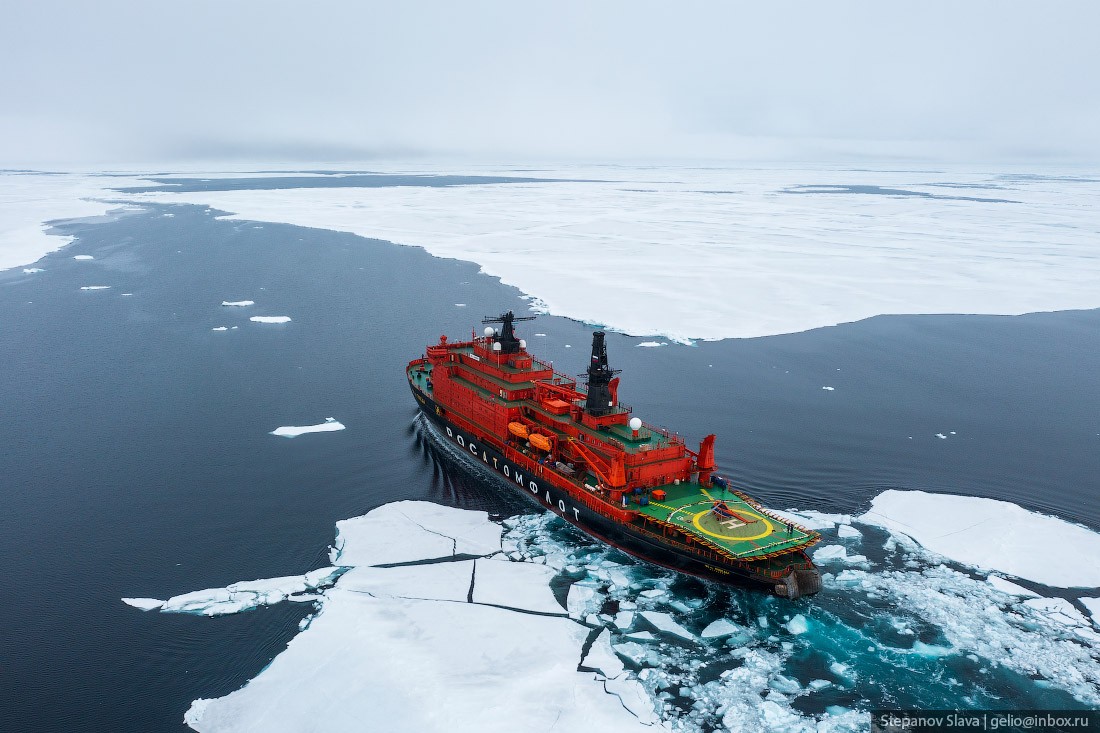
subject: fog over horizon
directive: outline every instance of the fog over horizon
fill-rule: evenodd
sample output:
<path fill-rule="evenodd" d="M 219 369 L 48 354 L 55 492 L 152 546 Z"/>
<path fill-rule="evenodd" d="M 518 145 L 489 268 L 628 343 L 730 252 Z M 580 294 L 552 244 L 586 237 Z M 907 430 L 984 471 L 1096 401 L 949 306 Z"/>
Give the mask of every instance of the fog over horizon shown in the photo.
<path fill-rule="evenodd" d="M 708 2 L 509 3 L 493 0 L 466 3 L 232 2 L 142 3 L 124 0 L 18 3 L 8 0 L 0 33 L 0 168 L 150 165 L 207 161 L 364 161 L 380 158 L 515 160 L 674 160 L 1097 165 L 1100 161 L 1100 48 L 1100 4 L 1079 1 L 1050 4 L 990 2 L 721 4 Z"/>

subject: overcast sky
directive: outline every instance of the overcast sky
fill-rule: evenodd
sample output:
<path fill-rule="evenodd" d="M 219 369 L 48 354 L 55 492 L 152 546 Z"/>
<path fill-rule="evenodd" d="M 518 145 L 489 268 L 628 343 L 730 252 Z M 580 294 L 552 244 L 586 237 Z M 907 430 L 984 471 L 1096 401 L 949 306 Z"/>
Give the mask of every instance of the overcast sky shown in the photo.
<path fill-rule="evenodd" d="M 587 159 L 902 160 L 1100 162 L 1100 2 L 890 2 L 601 2 L 414 0 L 285 3 L 277 0 L 111 1 L 0 0 L 0 166 L 156 163 L 183 160 L 364 160 L 376 156 L 468 154 L 489 160 Z"/>

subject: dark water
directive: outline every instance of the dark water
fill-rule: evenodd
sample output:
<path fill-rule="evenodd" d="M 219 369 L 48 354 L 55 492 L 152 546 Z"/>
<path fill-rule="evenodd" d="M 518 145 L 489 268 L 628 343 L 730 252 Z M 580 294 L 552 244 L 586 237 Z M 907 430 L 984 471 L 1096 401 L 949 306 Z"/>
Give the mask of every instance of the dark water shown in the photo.
<path fill-rule="evenodd" d="M 139 612 L 118 601 L 123 596 L 161 597 L 245 579 L 300 573 L 323 564 L 335 522 L 397 499 L 416 498 L 507 513 L 524 508 L 450 462 L 417 435 L 402 367 L 442 333 L 463 337 L 485 315 L 526 306 L 518 292 L 477 273 L 477 266 L 355 236 L 281 225 L 218 221 L 204 207 L 172 206 L 107 220 L 61 226 L 79 241 L 39 262 L 40 274 L 0 273 L 1 423 L 0 567 L 5 573 L 5 633 L 0 639 L 0 731 L 183 730 L 182 715 L 193 698 L 223 696 L 252 678 L 284 647 L 309 609 L 292 603 L 216 619 Z M 856 512 L 885 487 L 915 488 L 1001 498 L 1100 528 L 1100 310 L 1014 317 L 885 317 L 791 336 L 639 349 L 639 339 L 610 335 L 612 365 L 624 369 L 621 396 L 643 418 L 681 431 L 692 441 L 717 431 L 719 465 L 744 488 L 773 505 Z M 531 349 L 568 373 L 584 367 L 591 328 L 565 319 L 542 317 L 523 330 Z M 317 423 L 330 415 L 349 426 L 345 431 L 286 440 L 267 434 L 280 425 Z M 249 315 L 290 315 L 289 325 L 250 324 Z M 252 308 L 222 308 L 221 301 L 257 300 Z M 111 285 L 110 290 L 80 291 L 85 285 Z"/>

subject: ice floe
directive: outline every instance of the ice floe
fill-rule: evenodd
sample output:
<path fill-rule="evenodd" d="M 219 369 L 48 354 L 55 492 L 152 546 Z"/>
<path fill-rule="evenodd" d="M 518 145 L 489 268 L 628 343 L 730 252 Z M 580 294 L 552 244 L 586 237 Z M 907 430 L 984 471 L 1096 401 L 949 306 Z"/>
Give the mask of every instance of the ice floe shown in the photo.
<path fill-rule="evenodd" d="M 823 385 L 822 390 L 829 391 L 835 391 L 835 387 L 829 386 L 824 386 Z"/>
<path fill-rule="evenodd" d="M 1100 259 L 1097 255 L 1097 182 L 1042 179 L 1003 181 L 996 199 L 844 194 L 846 186 L 883 187 L 935 194 L 946 176 L 955 184 L 986 184 L 995 177 L 983 171 L 963 172 L 771 168 L 730 168 L 675 166 L 603 167 L 562 165 L 541 174 L 561 181 L 439 187 L 314 188 L 129 194 L 130 200 L 202 204 L 233 213 L 232 219 L 271 221 L 348 232 L 426 249 L 434 255 L 475 261 L 487 273 L 537 298 L 537 306 L 551 313 L 637 335 L 664 335 L 680 341 L 787 333 L 853 321 L 884 313 L 1013 313 L 1097 307 Z M 558 256 L 531 268 L 531 252 L 552 251 Z M 638 301 L 661 302 L 661 308 L 638 308 Z M 603 275 L 611 266 L 620 275 L 611 283 Z M 890 222 L 882 228 L 867 228 L 866 221 Z M 576 261 L 595 263 L 578 272 Z M 595 291 L 608 297 L 585 297 Z M 817 184 L 833 188 L 799 188 Z"/>
<path fill-rule="evenodd" d="M 180 613 L 211 616 L 232 614 L 262 606 L 282 602 L 291 596 L 317 590 L 332 585 L 342 572 L 343 568 L 329 567 L 310 572 L 304 575 L 238 582 L 222 588 L 212 588 L 181 594 L 165 600 L 146 598 L 122 598 L 124 603 L 143 610 L 157 610 L 168 613 Z"/>
<path fill-rule="evenodd" d="M 224 326 L 220 326 L 218 327 L 214 327 L 210 330 L 215 331 L 225 331 L 229 330 L 228 327 Z"/>
<path fill-rule="evenodd" d="M 875 497 L 868 512 L 859 517 L 860 522 L 883 527 L 911 538 L 927 549 L 966 565 L 1001 572 L 1053 587 L 1100 587 L 1100 562 L 1066 562 L 1067 552 L 1078 558 L 1100 558 L 1100 534 L 1057 518 L 1029 511 L 1011 503 L 992 499 L 915 491 L 888 490 Z"/>
<path fill-rule="evenodd" d="M 808 632 L 810 628 L 810 624 L 803 614 L 797 614 L 788 621 L 785 626 L 789 633 L 793 635 L 800 635 Z"/>
<path fill-rule="evenodd" d="M 1038 594 L 1008 580 L 996 575 L 989 575 L 987 580 L 993 587 L 1006 594 L 1027 597 L 1038 597 Z"/>
<path fill-rule="evenodd" d="M 472 598 L 473 602 L 554 615 L 565 615 L 566 611 L 556 599 L 550 585 L 557 572 L 545 566 L 507 561 L 481 561 L 476 564 L 476 578 Z"/>
<path fill-rule="evenodd" d="M 315 599 L 319 608 L 284 652 L 243 689 L 216 700 L 197 700 L 186 716 L 197 731 L 297 730 L 323 719 L 327 730 L 357 730 L 365 719 L 386 721 L 389 730 L 500 730 L 589 727 L 599 722 L 609 730 L 636 730 L 642 722 L 690 733 L 712 730 L 857 731 L 865 728 L 866 712 L 832 704 L 816 716 L 798 711 L 793 701 L 842 688 L 848 696 L 865 694 L 861 685 L 878 685 L 857 655 L 872 657 L 885 668 L 913 672 L 964 657 L 985 670 L 1003 668 L 1069 692 L 1087 705 L 1100 701 L 1100 637 L 1073 604 L 1062 599 L 1026 599 L 1000 591 L 993 584 L 939 564 L 938 557 L 912 543 L 888 555 L 914 564 L 897 570 L 832 569 L 823 576 L 827 591 L 810 604 L 797 607 L 759 594 L 739 593 L 696 637 L 690 629 L 716 598 L 708 591 L 673 583 L 676 576 L 632 562 L 609 548 L 576 538 L 554 515 L 524 515 L 495 524 L 484 514 L 417 502 L 400 502 L 340 523 L 330 562 L 344 574 L 317 590 L 291 594 L 288 600 Z M 126 602 L 156 610 L 166 603 L 190 613 L 229 612 L 242 589 L 272 601 L 266 590 L 286 591 L 290 578 L 239 584 L 182 595 L 168 601 L 133 598 Z M 869 619 L 886 607 L 892 616 L 879 620 L 900 642 L 874 637 Z M 792 661 L 811 648 L 822 658 L 808 675 Z M 551 587 L 569 577 L 568 619 Z M 859 625 L 848 627 L 829 608 L 854 608 Z M 834 517 L 834 525 L 846 526 L 847 515 L 819 515 Z"/>
<path fill-rule="evenodd" d="M 838 527 L 838 537 L 841 539 L 862 539 L 862 533 L 857 529 L 847 524 L 843 524 Z"/>
<path fill-rule="evenodd" d="M 1098 627 L 1100 627 L 1100 598 L 1092 597 L 1085 597 L 1079 599 L 1089 612 L 1093 622 Z"/>
<path fill-rule="evenodd" d="M 23 268 L 23 273 L 28 274 L 40 273 L 46 271 L 42 268 L 33 267 L 31 268 Z"/>
<path fill-rule="evenodd" d="M 249 320 L 253 322 L 269 324 L 280 324 L 289 322 L 293 319 L 287 316 L 252 316 Z"/>
<path fill-rule="evenodd" d="M 669 345 L 665 342 L 649 341 L 637 343 L 636 347 L 651 347 L 649 348 L 665 346 Z"/>
<path fill-rule="evenodd" d="M 94 256 L 88 255 L 77 255 L 73 256 L 74 261 L 75 260 L 81 261 L 94 260 Z"/>
<path fill-rule="evenodd" d="M 80 290 L 85 291 L 92 291 L 110 289 L 111 286 L 103 285 L 94 285 L 92 286 L 84 286 L 80 287 Z"/>
<path fill-rule="evenodd" d="M 742 627 L 725 618 L 721 618 L 714 621 L 704 628 L 700 635 L 704 639 L 721 639 L 739 633 L 743 631 Z"/>
<path fill-rule="evenodd" d="M 344 430 L 346 426 L 332 417 L 327 417 L 324 422 L 318 424 L 303 426 L 282 426 L 270 432 L 271 434 L 283 437 L 291 438 L 310 433 L 328 432 Z M 214 330 L 226 330 L 224 326 Z"/>
<path fill-rule="evenodd" d="M 339 524 L 339 568 L 328 569 L 334 582 L 320 594 L 318 611 L 289 644 L 258 676 L 240 689 L 221 698 L 195 700 L 183 718 L 196 731 L 296 731 L 314 729 L 321 720 L 326 731 L 361 731 L 366 720 L 396 733 L 444 731 L 503 733 L 518 730 L 565 730 L 638 731 L 640 723 L 664 731 L 653 698 L 613 652 L 607 629 L 582 654 L 590 629 L 567 618 L 527 612 L 547 607 L 549 568 L 531 563 L 492 559 L 470 559 L 379 567 L 377 528 L 392 522 L 403 533 L 408 556 L 435 556 L 437 546 L 417 549 L 416 544 L 445 536 L 454 548 L 465 535 L 486 555 L 498 551 L 500 527 L 483 514 L 418 502 L 401 502 L 399 507 L 381 509 Z M 228 608 L 236 591 L 285 594 L 293 577 L 186 594 L 165 602 L 192 613 Z M 529 589 L 542 584 L 546 595 L 521 592 L 528 610 L 503 609 L 478 599 L 501 600 L 505 588 L 518 586 Z M 127 599 L 154 608 L 155 599 Z M 350 566 L 360 559 L 371 563 Z M 479 582 L 488 586 L 481 595 Z"/>
<path fill-rule="evenodd" d="M 861 564 L 867 562 L 867 557 L 863 555 L 848 555 L 846 546 L 833 544 L 819 547 L 812 554 L 814 562 L 820 564 L 836 563 L 847 564 Z"/>
<path fill-rule="evenodd" d="M 501 546 L 501 526 L 487 520 L 487 514 L 422 502 L 402 501 L 384 505 L 362 516 L 337 522 L 337 537 L 330 555 L 332 565 L 351 566 L 382 565 L 451 557 L 458 555 L 482 556 L 498 552 Z"/>
<path fill-rule="evenodd" d="M 590 669 L 601 674 L 609 679 L 617 677 L 624 672 L 624 666 L 621 660 L 614 652 L 611 645 L 611 634 L 607 629 L 603 629 L 598 634 L 591 646 L 588 653 L 581 662 L 581 667 Z"/>
<path fill-rule="evenodd" d="M 660 632 L 667 634 L 686 641 L 696 641 L 696 636 L 674 620 L 669 614 L 655 611 L 641 611 L 639 615 L 651 624 Z"/>
<path fill-rule="evenodd" d="M 240 301 L 222 301 L 221 305 L 228 307 L 244 307 L 251 306 L 255 304 L 255 302 L 251 300 L 242 300 Z"/>

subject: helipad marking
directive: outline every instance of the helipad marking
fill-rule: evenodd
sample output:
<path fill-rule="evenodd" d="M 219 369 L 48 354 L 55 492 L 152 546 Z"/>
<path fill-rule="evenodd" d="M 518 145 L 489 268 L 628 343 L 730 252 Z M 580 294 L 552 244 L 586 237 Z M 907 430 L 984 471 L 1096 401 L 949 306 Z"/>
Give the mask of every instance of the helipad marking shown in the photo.
<path fill-rule="evenodd" d="M 738 541 L 749 541 L 758 539 L 773 533 L 774 527 L 767 519 L 760 515 L 753 512 L 742 510 L 737 513 L 756 517 L 765 524 L 765 530 L 761 533 L 753 536 L 745 537 L 740 537 L 715 533 L 708 530 L 701 526 L 700 521 L 702 517 L 710 512 L 710 509 L 699 512 L 693 517 L 693 525 L 701 532 L 710 536 L 725 540 Z"/>

